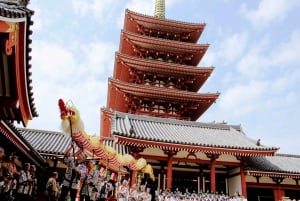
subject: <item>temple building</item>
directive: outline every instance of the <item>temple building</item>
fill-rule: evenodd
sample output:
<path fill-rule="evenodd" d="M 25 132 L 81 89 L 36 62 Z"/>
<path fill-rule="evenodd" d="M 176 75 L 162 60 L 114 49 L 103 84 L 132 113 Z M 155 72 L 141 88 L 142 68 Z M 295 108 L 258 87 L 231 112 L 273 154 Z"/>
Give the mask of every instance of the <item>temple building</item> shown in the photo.
<path fill-rule="evenodd" d="M 152 164 L 156 178 L 155 184 L 158 189 L 168 189 L 172 191 L 178 189 L 183 192 L 187 189 L 191 192 L 202 192 L 225 193 L 231 195 L 238 193 L 253 200 L 260 196 L 265 196 L 264 199 L 279 200 L 284 196 L 300 198 L 299 188 L 299 160 L 298 156 L 276 155 L 279 147 L 270 147 L 250 138 L 245 134 L 240 125 L 230 125 L 223 123 L 204 123 L 197 121 L 217 100 L 219 93 L 201 93 L 201 88 L 213 71 L 214 67 L 199 67 L 198 65 L 208 49 L 209 45 L 197 43 L 205 27 L 205 23 L 193 23 L 176 21 L 165 18 L 165 1 L 157 0 L 154 17 L 134 12 L 127 9 L 125 13 L 124 26 L 121 32 L 119 49 L 115 56 L 114 75 L 108 81 L 108 87 L 107 106 L 101 109 L 101 122 L 100 131 L 102 139 L 111 138 L 117 143 L 126 146 L 131 154 L 138 158 L 142 157 Z M 141 177 L 146 176 L 139 172 L 134 171 L 130 174 L 132 182 L 136 182 Z M 279 161 L 289 161 L 289 166 Z"/>

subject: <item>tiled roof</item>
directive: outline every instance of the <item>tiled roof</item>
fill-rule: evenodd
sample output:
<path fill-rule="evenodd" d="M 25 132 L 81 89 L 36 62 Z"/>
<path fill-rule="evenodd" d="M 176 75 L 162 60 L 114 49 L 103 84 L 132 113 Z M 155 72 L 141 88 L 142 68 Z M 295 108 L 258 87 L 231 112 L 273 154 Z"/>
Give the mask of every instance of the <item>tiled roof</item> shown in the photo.
<path fill-rule="evenodd" d="M 24 128 L 18 128 L 19 131 L 24 138 L 41 154 L 58 155 L 63 156 L 71 141 L 71 137 L 61 132 L 39 130 Z"/>
<path fill-rule="evenodd" d="M 254 171 L 276 172 L 295 173 L 300 173 L 300 156 L 294 155 L 280 154 L 278 154 L 274 156 L 260 157 L 251 157 L 248 162 L 248 169 Z"/>
<path fill-rule="evenodd" d="M 54 157 L 62 157 L 69 146 L 71 142 L 71 137 L 67 135 L 62 132 L 49 131 L 24 128 L 18 128 L 18 130 L 21 134 L 33 147 L 36 151 L 45 156 L 50 157 L 51 155 Z M 107 138 L 102 141 L 105 145 L 113 147 L 116 151 L 118 153 L 123 154 L 127 154 L 128 152 L 128 148 L 123 145 L 118 144 L 114 143 L 113 139 Z"/>
<path fill-rule="evenodd" d="M 150 117 L 151 116 L 129 114 L 125 113 L 115 112 L 115 115 L 113 119 L 112 134 L 116 136 L 121 136 L 130 139 L 137 139 L 143 142 L 147 141 L 161 143 L 165 143 L 175 145 L 189 145 L 201 149 L 201 147 L 220 148 L 231 150 L 250 150 L 255 152 L 264 151 L 276 151 L 278 147 L 270 147 L 262 145 L 257 145 L 255 140 L 248 138 L 243 132 L 239 126 L 228 125 L 216 123 L 204 123 L 189 121 L 184 121 L 166 118 Z"/>
<path fill-rule="evenodd" d="M 0 1 L 0 15 L 4 17 L 13 18 L 22 18 L 28 15 L 28 14 L 30 15 L 34 13 L 30 10 L 26 8 L 27 3 L 19 0 L 15 0 L 5 1 L 1 0 L 3 1 Z"/>

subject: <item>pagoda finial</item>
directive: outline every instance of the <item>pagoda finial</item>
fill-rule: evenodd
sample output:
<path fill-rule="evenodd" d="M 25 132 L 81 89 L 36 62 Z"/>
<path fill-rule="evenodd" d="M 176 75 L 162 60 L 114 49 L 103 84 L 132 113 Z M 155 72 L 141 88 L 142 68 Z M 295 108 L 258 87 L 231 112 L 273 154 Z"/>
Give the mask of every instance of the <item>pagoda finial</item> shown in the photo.
<path fill-rule="evenodd" d="M 165 18 L 165 0 L 155 0 L 155 14 L 154 16 L 158 18 Z"/>

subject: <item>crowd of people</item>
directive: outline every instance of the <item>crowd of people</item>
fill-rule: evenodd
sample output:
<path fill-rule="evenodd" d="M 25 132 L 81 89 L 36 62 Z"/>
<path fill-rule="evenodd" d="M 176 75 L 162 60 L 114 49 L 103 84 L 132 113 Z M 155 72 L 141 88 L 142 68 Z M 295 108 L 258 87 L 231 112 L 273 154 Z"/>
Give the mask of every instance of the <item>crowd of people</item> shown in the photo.
<path fill-rule="evenodd" d="M 67 168 L 60 185 L 57 180 L 59 176 L 57 172 L 53 172 L 46 185 L 46 188 L 48 192 L 48 201 L 64 201 L 66 200 L 75 201 L 78 197 L 80 201 L 104 201 L 114 197 L 119 201 L 151 201 L 150 189 L 147 189 L 144 184 L 139 188 L 135 185 L 131 188 L 129 188 L 129 180 L 124 178 L 119 182 L 114 182 L 109 175 L 105 175 L 100 171 L 94 168 L 95 162 L 94 160 L 87 160 L 87 156 L 82 149 L 75 148 L 76 145 L 72 143 L 66 152 L 63 161 Z"/>
<path fill-rule="evenodd" d="M 7 160 L 5 156 L 5 150 L 0 146 L 0 200 L 3 201 L 21 200 L 22 201 L 34 201 L 37 197 L 37 182 L 36 169 L 35 165 L 29 163 L 25 163 L 22 170 L 18 170 L 16 164 L 18 160 L 18 156 L 14 154 L 10 155 Z"/>
<path fill-rule="evenodd" d="M 129 179 L 124 178 L 118 182 L 114 182 L 109 175 L 105 175 L 100 171 L 96 169 L 94 160 L 87 160 L 87 156 L 83 149 L 78 148 L 75 143 L 72 143 L 66 152 L 62 162 L 68 167 L 64 174 L 60 176 L 59 173 L 54 171 L 49 178 L 45 186 L 47 200 L 52 201 L 104 201 L 108 200 L 127 201 L 149 201 L 153 200 L 162 201 L 243 201 L 248 200 L 242 196 L 236 195 L 231 197 L 224 194 L 202 193 L 190 193 L 187 191 L 183 193 L 179 192 L 178 189 L 174 192 L 166 191 L 160 191 L 155 194 L 151 193 L 151 190 L 148 185 L 133 184 L 129 186 Z M 21 201 L 34 201 L 37 197 L 37 185 L 36 166 L 24 162 L 23 169 L 18 171 L 16 165 L 18 158 L 15 154 L 10 155 L 8 161 L 4 160 L 5 153 L 4 149 L 0 146 L 0 201 L 10 201 L 14 200 Z M 58 181 L 62 181 L 60 184 Z"/>
<path fill-rule="evenodd" d="M 73 142 L 67 150 L 63 159 L 63 163 L 67 166 L 66 172 L 60 177 L 59 172 L 53 172 L 46 183 L 46 196 L 48 201 L 105 201 L 111 198 L 120 201 L 150 201 L 155 199 L 159 201 L 180 201 L 184 200 L 193 201 L 244 201 L 245 197 L 237 196 L 230 197 L 223 194 L 218 195 L 214 194 L 204 193 L 199 194 L 193 193 L 181 193 L 177 191 L 172 193 L 168 191 L 161 191 L 154 195 L 150 191 L 152 190 L 146 185 L 133 184 L 129 188 L 129 180 L 124 178 L 119 182 L 114 182 L 109 175 L 105 175 L 100 171 L 95 168 L 95 160 L 87 160 L 87 156 L 83 149 L 78 148 Z M 14 200 L 21 201 L 34 201 L 37 197 L 37 185 L 36 166 L 24 162 L 23 169 L 18 171 L 16 164 L 18 159 L 17 155 L 12 154 L 5 161 L 5 150 L 0 146 L 0 201 L 10 201 Z M 58 181 L 62 181 L 60 184 Z"/>
<path fill-rule="evenodd" d="M 167 191 L 169 190 L 161 191 L 159 192 L 158 199 L 160 201 L 247 201 L 247 198 L 246 198 L 238 193 L 236 193 L 232 196 L 227 196 L 229 195 L 222 193 L 224 192 L 219 193 L 203 192 L 198 193 L 194 192 L 190 193 L 187 189 L 187 191 L 183 193 L 177 190 L 173 192 Z"/>
<path fill-rule="evenodd" d="M 234 196 L 229 196 L 223 193 L 213 193 L 205 192 L 195 193 L 194 190 L 191 194 L 188 189 L 184 192 L 180 192 L 177 188 L 173 193 L 169 190 L 161 190 L 153 194 L 147 183 L 143 185 L 133 183 L 129 188 L 129 179 L 124 178 L 120 181 L 116 182 L 111 179 L 110 175 L 105 175 L 95 167 L 95 160 L 87 160 L 87 156 L 83 149 L 78 148 L 73 142 L 67 150 L 63 159 L 63 163 L 67 166 L 65 173 L 61 175 L 55 171 L 51 174 L 45 186 L 46 190 L 46 199 L 49 201 L 105 201 L 109 200 L 126 201 L 208 201 L 247 201 L 247 198 L 236 193 Z M 14 153 L 7 157 L 5 155 L 5 151 L 0 145 L 0 201 L 33 201 L 37 200 L 38 192 L 38 182 L 35 165 L 28 163 L 24 163 L 21 169 L 17 167 L 18 158 Z"/>

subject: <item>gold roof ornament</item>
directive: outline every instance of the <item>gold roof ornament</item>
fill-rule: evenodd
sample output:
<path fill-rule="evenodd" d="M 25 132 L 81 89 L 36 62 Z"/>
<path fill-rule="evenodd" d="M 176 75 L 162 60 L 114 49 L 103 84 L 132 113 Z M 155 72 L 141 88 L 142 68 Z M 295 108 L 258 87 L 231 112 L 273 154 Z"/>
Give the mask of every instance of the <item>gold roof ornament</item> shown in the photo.
<path fill-rule="evenodd" d="M 155 3 L 155 14 L 154 16 L 158 18 L 165 18 L 165 0 L 156 0 Z"/>

